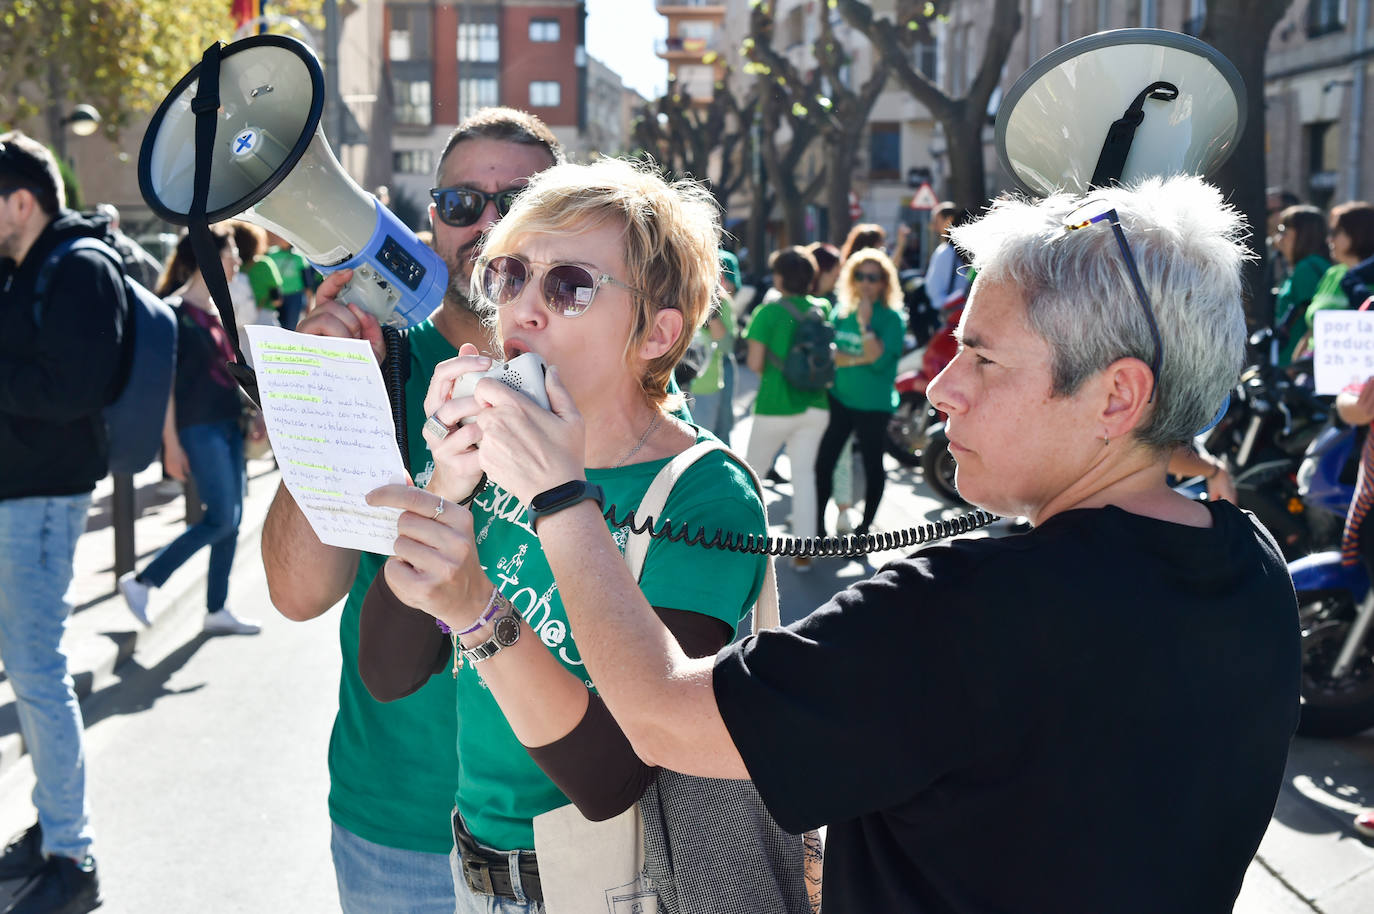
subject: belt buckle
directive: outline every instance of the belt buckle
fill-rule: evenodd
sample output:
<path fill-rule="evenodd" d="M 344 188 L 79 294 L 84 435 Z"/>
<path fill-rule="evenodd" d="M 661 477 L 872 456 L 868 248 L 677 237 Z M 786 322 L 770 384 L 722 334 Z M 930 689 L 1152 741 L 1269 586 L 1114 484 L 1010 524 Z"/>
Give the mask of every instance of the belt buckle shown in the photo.
<path fill-rule="evenodd" d="M 470 888 L 477 892 L 490 896 L 495 896 L 494 888 L 492 884 L 490 866 L 485 860 L 474 860 L 463 856 L 463 872 L 465 880 Z"/>

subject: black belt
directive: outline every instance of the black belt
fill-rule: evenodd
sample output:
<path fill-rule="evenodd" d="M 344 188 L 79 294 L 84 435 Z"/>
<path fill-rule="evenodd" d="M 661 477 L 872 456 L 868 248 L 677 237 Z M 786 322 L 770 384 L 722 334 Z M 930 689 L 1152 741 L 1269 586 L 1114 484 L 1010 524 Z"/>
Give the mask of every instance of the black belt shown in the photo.
<path fill-rule="evenodd" d="M 456 810 L 453 819 L 453 829 L 464 881 L 474 892 L 519 901 L 512 884 L 509 852 L 491 850 L 480 845 L 466 829 Z M 524 898 L 528 901 L 543 902 L 543 897 L 535 852 L 522 850 L 514 852 L 518 855 L 517 871 Z"/>

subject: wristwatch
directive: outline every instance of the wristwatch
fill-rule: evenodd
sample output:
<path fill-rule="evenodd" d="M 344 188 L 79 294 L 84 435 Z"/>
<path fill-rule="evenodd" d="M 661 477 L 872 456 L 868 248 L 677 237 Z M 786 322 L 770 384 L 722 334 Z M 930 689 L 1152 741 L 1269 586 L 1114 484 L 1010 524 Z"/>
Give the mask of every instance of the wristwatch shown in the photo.
<path fill-rule="evenodd" d="M 560 485 L 536 495 L 530 502 L 529 511 L 532 527 L 542 518 L 589 499 L 595 501 L 599 508 L 604 508 L 604 494 L 601 486 L 582 480 L 575 480 Z"/>
<path fill-rule="evenodd" d="M 488 659 L 500 651 L 517 643 L 521 633 L 520 618 L 513 604 L 502 595 L 496 594 L 494 598 L 504 606 L 501 614 L 494 619 L 492 636 L 484 642 L 471 648 L 461 648 L 462 657 L 469 662 L 476 664 Z"/>

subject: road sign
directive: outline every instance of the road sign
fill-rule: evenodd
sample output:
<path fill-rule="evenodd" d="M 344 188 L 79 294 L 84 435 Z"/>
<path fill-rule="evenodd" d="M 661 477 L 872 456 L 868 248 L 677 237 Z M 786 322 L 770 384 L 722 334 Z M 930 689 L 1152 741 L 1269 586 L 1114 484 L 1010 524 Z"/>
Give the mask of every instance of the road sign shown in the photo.
<path fill-rule="evenodd" d="M 857 220 L 862 216 L 863 212 L 858 196 L 855 192 L 850 191 L 848 196 L 849 206 L 849 215 L 851 219 Z"/>
<path fill-rule="evenodd" d="M 923 182 L 914 194 L 909 207 L 914 210 L 924 210 L 928 211 L 933 209 L 938 205 L 939 201 L 928 182 Z"/>

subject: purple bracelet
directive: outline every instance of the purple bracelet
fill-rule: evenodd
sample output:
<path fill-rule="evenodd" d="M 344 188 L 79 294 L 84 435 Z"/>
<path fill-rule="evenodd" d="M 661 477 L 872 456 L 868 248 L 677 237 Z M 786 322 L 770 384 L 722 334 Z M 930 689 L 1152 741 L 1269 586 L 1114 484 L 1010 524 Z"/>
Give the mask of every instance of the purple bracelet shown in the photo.
<path fill-rule="evenodd" d="M 455 632 L 445 623 L 439 619 L 435 619 L 436 625 L 445 635 L 462 636 L 476 632 L 492 620 L 501 607 L 500 594 L 498 588 L 494 587 L 487 606 L 474 624 L 465 629 Z"/>

